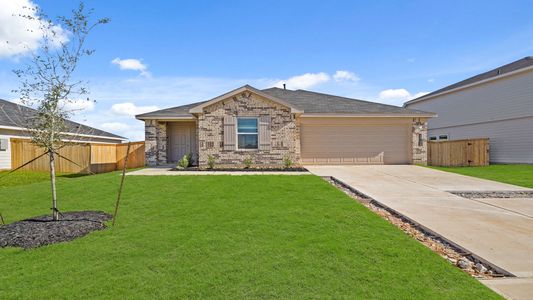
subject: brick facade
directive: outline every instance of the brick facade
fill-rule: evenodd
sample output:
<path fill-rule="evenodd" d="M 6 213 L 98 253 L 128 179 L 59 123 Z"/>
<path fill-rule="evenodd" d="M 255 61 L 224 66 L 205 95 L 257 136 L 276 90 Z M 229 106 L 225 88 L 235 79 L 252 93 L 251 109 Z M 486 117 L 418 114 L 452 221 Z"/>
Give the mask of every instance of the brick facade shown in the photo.
<path fill-rule="evenodd" d="M 244 92 L 231 98 L 220 101 L 204 108 L 204 113 L 199 115 L 197 125 L 199 153 L 199 167 L 207 167 L 208 155 L 214 156 L 217 166 L 242 166 L 245 158 L 251 158 L 254 165 L 271 166 L 283 166 L 284 157 L 288 157 L 297 165 L 300 161 L 300 135 L 295 116 L 291 113 L 289 108 L 257 95 L 249 92 Z M 224 150 L 223 144 L 224 136 L 224 115 L 232 115 L 236 117 L 260 117 L 267 114 L 270 118 L 270 126 L 271 140 L 270 150 Z"/>
<path fill-rule="evenodd" d="M 417 118 L 413 119 L 412 126 L 412 163 L 414 164 L 427 165 L 427 121 L 424 119 Z"/>
<path fill-rule="evenodd" d="M 156 120 L 145 120 L 145 164 L 148 166 L 155 166 L 165 164 L 167 163 L 167 138 L 166 129 L 167 127 L 165 122 L 160 122 Z"/>

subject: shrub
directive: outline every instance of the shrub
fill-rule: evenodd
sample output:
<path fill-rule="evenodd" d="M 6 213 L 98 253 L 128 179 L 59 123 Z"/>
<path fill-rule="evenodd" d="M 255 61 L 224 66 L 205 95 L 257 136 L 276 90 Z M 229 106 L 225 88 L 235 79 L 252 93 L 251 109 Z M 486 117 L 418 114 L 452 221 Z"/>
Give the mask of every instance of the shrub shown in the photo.
<path fill-rule="evenodd" d="M 189 167 L 190 159 L 190 155 L 184 155 L 182 159 L 178 161 L 178 167 L 184 169 L 188 167 Z"/>
<path fill-rule="evenodd" d="M 289 168 L 293 165 L 293 161 L 291 160 L 290 155 L 289 157 L 288 155 L 284 157 L 283 161 L 285 168 Z"/>
<path fill-rule="evenodd" d="M 214 156 L 210 155 L 208 155 L 208 162 L 207 160 L 208 168 L 210 169 L 214 169 L 215 165 L 215 160 Z"/>
<path fill-rule="evenodd" d="M 246 169 L 250 168 L 253 162 L 251 157 L 246 157 L 243 161 L 244 164 Z"/>

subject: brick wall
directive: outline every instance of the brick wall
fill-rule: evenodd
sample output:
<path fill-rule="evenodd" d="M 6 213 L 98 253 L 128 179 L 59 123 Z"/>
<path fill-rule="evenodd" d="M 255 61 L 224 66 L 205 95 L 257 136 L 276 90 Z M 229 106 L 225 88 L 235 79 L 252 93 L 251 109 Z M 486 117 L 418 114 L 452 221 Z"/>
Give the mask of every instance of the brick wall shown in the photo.
<path fill-rule="evenodd" d="M 198 116 L 198 125 L 199 165 L 204 168 L 207 164 L 208 156 L 212 155 L 215 159 L 217 166 L 230 166 L 242 165 L 245 158 L 250 157 L 254 165 L 271 166 L 281 166 L 285 157 L 289 157 L 295 164 L 300 162 L 300 141 L 299 128 L 296 123 L 295 116 L 291 113 L 289 108 L 262 97 L 249 92 L 244 92 L 237 95 L 204 108 L 204 113 Z M 223 143 L 223 132 L 224 126 L 223 121 L 225 115 L 232 115 L 238 117 L 259 117 L 265 115 L 270 116 L 271 145 L 270 150 L 224 150 Z"/>
<path fill-rule="evenodd" d="M 413 120 L 412 125 L 412 163 L 415 164 L 427 165 L 427 120 L 418 118 Z M 421 145 L 419 144 L 420 136 L 419 135 L 421 135 L 422 140 Z"/>
<path fill-rule="evenodd" d="M 148 166 L 155 166 L 165 164 L 167 163 L 167 146 L 166 123 L 155 120 L 145 120 L 145 164 Z"/>

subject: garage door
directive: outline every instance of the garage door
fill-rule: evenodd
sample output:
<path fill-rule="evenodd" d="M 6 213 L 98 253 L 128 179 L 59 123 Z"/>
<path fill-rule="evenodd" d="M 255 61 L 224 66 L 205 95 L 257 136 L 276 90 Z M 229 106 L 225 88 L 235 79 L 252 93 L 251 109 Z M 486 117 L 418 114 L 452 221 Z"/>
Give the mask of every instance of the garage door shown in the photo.
<path fill-rule="evenodd" d="M 352 118 L 302 118 L 301 125 L 301 147 L 302 163 L 307 164 L 410 164 L 410 125 L 409 120 L 397 118 L 370 119 Z"/>

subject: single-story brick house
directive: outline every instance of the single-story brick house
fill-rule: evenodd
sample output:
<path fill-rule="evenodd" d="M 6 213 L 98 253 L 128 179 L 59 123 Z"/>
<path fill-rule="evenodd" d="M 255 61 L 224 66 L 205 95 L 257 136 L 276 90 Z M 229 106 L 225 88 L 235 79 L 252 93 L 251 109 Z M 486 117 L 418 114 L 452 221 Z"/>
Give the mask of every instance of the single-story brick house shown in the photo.
<path fill-rule="evenodd" d="M 250 158 L 255 165 L 270 166 L 280 166 L 286 158 L 297 164 L 426 164 L 427 119 L 437 116 L 433 113 L 308 91 L 271 88 L 262 90 L 246 85 L 210 100 L 137 115 L 136 118 L 145 122 L 146 162 L 149 166 L 163 165 L 176 162 L 186 154 L 192 154 L 194 161 L 201 167 L 207 167 L 208 157 L 214 157 L 217 166 L 242 166 L 245 159 Z"/>

